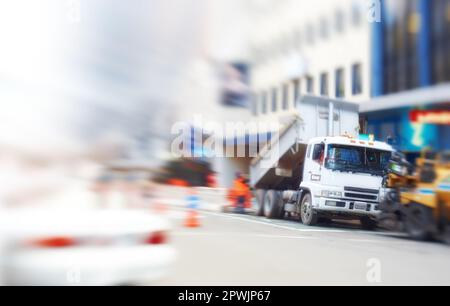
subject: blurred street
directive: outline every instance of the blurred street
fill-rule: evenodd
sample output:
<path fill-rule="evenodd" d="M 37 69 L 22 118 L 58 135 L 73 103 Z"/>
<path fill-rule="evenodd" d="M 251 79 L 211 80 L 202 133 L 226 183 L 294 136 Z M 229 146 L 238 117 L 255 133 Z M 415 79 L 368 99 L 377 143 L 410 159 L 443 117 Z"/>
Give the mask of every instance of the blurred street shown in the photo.
<path fill-rule="evenodd" d="M 131 1 L 109 0 L 0 0 L 0 103 L 0 285 L 226 285 L 450 285 L 450 0 L 139 0 Z"/>
<path fill-rule="evenodd" d="M 367 265 L 368 260 L 375 258 L 381 262 L 381 282 L 373 285 L 393 285 L 397 284 L 412 285 L 450 285 L 450 268 L 448 261 L 450 250 L 446 245 L 435 243 L 421 243 L 410 240 L 400 234 L 363 231 L 356 225 L 337 223 L 332 227 L 306 227 L 297 221 L 271 220 L 250 216 L 204 212 L 202 216 L 202 228 L 187 230 L 181 226 L 182 221 L 172 217 L 175 229 L 171 239 L 179 254 L 179 259 L 172 274 L 158 285 L 224 285 L 228 286 L 251 285 L 372 285 L 366 278 L 369 269 Z"/>

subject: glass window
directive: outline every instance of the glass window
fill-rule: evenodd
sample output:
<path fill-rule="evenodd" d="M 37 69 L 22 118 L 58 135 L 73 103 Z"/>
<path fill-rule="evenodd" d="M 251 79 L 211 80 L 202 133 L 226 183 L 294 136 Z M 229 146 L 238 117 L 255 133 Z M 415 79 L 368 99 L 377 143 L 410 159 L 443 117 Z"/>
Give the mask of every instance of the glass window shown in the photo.
<path fill-rule="evenodd" d="M 432 20 L 431 29 L 431 49 L 432 57 L 431 55 L 432 67 L 432 79 L 433 83 L 441 83 L 450 81 L 450 4 L 450 0 L 442 0 L 438 1 L 431 1 L 430 5 L 431 7 Z"/>
<path fill-rule="evenodd" d="M 273 89 L 272 90 L 272 112 L 276 112 L 278 109 L 278 101 L 277 101 L 278 92 L 276 88 L 275 88 Z"/>
<path fill-rule="evenodd" d="M 286 84 L 284 84 L 283 87 L 282 96 L 282 100 L 283 110 L 288 110 L 289 106 L 289 102 L 288 97 L 289 99 L 289 94 L 288 89 L 289 91 L 289 86 Z"/>
<path fill-rule="evenodd" d="M 336 98 L 341 98 L 345 97 L 345 82 L 344 69 L 341 68 L 336 70 L 336 74 L 335 78 L 336 84 L 335 88 L 336 90 L 335 94 Z"/>
<path fill-rule="evenodd" d="M 320 20 L 319 28 L 320 30 L 320 36 L 323 38 L 327 38 L 329 34 L 329 32 L 328 23 L 326 18 L 322 17 Z"/>
<path fill-rule="evenodd" d="M 314 92 L 314 81 L 313 77 L 310 76 L 306 78 L 307 92 L 309 94 L 313 94 Z"/>
<path fill-rule="evenodd" d="M 362 15 L 363 9 L 362 11 L 361 3 L 358 1 L 353 1 L 352 6 L 352 21 L 353 25 L 357 26 L 361 25 L 362 21 Z"/>
<path fill-rule="evenodd" d="M 339 10 L 336 11 L 335 16 L 335 28 L 337 32 L 342 32 L 344 31 L 345 23 L 345 16 L 343 11 L 339 9 Z"/>
<path fill-rule="evenodd" d="M 324 156 L 325 146 L 322 142 L 321 144 L 318 144 L 314 145 L 314 149 L 312 159 L 315 161 L 322 163 L 324 159 Z"/>
<path fill-rule="evenodd" d="M 258 115 L 258 98 L 259 98 L 257 94 L 253 94 L 252 97 L 251 110 L 253 115 L 256 116 Z"/>
<path fill-rule="evenodd" d="M 280 39 L 280 46 L 281 52 L 282 54 L 286 54 L 290 51 L 291 47 L 290 41 L 291 42 L 289 35 L 283 35 Z"/>
<path fill-rule="evenodd" d="M 353 95 L 357 95 L 362 93 L 362 69 L 361 64 L 354 64 L 352 67 L 352 93 Z"/>
<path fill-rule="evenodd" d="M 418 13 L 418 0 L 385 0 L 383 25 L 385 34 L 383 43 L 384 47 L 383 51 L 384 63 L 384 88 L 385 94 L 393 93 L 419 87 L 418 44 L 417 40 L 420 29 L 420 16 Z"/>
<path fill-rule="evenodd" d="M 328 145 L 327 156 L 325 166 L 329 169 L 346 172 L 355 172 L 368 173 L 382 175 L 387 166 L 391 156 L 391 152 L 372 149 L 371 148 L 340 145 L 336 145 Z"/>
<path fill-rule="evenodd" d="M 261 104 L 261 113 L 263 114 L 267 114 L 268 110 L 267 97 L 267 92 L 264 92 L 260 95 L 262 96 L 261 101 L 262 99 Z"/>
<path fill-rule="evenodd" d="M 320 77 L 320 95 L 324 96 L 328 96 L 329 94 L 329 92 L 328 87 L 329 89 L 328 74 L 326 73 L 322 73 Z"/>
<path fill-rule="evenodd" d="M 301 49 L 302 41 L 302 34 L 300 30 L 298 29 L 296 29 L 293 34 L 294 46 L 297 50 Z"/>
<path fill-rule="evenodd" d="M 314 26 L 312 24 L 308 24 L 306 27 L 306 32 L 307 42 L 310 44 L 314 44 L 315 40 Z"/>
<path fill-rule="evenodd" d="M 293 88 L 294 106 L 296 106 L 298 102 L 299 97 L 300 99 L 301 90 L 300 88 L 301 84 L 299 79 L 297 79 L 293 81 Z"/>
<path fill-rule="evenodd" d="M 362 151 L 360 148 L 356 147 L 349 147 L 333 145 L 330 145 L 329 148 L 328 154 L 329 158 L 339 162 L 341 161 L 347 163 L 351 163 L 351 164 L 360 166 L 363 165 L 363 158 L 361 153 Z"/>

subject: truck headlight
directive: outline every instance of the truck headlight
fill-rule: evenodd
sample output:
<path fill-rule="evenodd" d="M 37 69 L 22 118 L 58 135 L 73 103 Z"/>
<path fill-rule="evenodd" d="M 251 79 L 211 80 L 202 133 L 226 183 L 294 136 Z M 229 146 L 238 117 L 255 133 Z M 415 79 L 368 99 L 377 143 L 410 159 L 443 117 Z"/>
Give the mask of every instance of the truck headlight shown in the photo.
<path fill-rule="evenodd" d="M 324 197 L 330 198 L 328 197 L 337 198 L 342 198 L 342 192 L 338 191 L 332 191 L 324 190 L 321 192 L 321 196 Z"/>

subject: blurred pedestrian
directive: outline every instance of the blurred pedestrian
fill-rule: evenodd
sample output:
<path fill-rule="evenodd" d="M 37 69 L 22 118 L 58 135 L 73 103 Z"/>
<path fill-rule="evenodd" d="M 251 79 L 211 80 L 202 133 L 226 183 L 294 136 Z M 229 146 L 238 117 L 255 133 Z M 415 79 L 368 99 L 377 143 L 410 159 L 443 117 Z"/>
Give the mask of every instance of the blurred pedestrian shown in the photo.
<path fill-rule="evenodd" d="M 245 213 L 245 209 L 250 207 L 251 199 L 251 192 L 246 179 L 239 173 L 237 173 L 232 187 L 229 192 L 229 197 L 232 202 L 232 205 L 237 213 Z"/>
<path fill-rule="evenodd" d="M 210 172 L 207 176 L 206 180 L 207 182 L 207 187 L 212 188 L 217 188 L 217 181 L 215 172 Z"/>

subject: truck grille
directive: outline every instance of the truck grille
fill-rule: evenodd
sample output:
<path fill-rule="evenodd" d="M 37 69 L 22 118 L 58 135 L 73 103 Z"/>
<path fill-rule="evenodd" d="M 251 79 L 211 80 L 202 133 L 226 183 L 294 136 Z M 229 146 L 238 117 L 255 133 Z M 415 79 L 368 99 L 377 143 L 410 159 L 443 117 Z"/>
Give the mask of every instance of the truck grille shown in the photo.
<path fill-rule="evenodd" d="M 352 187 L 344 187 L 345 194 L 344 192 L 344 194 L 346 198 L 350 198 L 352 199 L 365 201 L 369 200 L 374 201 L 378 200 L 378 197 L 379 191 L 375 189 L 368 189 Z"/>
<path fill-rule="evenodd" d="M 344 190 L 347 191 L 353 192 L 366 193 L 374 194 L 378 195 L 379 191 L 380 190 L 374 189 L 368 189 L 352 187 L 344 187 Z"/>

